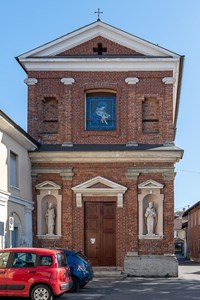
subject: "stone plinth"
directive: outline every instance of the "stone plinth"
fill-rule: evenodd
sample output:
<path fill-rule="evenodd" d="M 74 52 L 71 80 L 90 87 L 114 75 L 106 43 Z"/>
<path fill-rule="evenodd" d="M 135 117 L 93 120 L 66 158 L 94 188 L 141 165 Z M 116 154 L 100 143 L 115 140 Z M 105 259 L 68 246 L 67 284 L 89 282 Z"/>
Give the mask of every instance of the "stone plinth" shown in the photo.
<path fill-rule="evenodd" d="M 125 257 L 124 266 L 124 271 L 128 276 L 145 277 L 178 277 L 178 263 L 177 258 L 173 255 L 141 255 L 137 255 L 137 254 L 129 251 Z"/>

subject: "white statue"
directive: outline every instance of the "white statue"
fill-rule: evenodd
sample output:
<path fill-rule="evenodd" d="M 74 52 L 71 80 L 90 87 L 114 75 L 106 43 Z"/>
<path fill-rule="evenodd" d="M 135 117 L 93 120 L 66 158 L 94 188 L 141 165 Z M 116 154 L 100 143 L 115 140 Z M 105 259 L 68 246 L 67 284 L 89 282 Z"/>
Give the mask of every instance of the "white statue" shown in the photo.
<path fill-rule="evenodd" d="M 47 211 L 45 215 L 46 219 L 47 229 L 47 234 L 50 235 L 54 235 L 54 231 L 55 219 L 55 211 L 54 207 L 53 207 L 51 202 L 49 202 L 48 205 Z"/>
<path fill-rule="evenodd" d="M 154 230 L 155 232 L 155 228 L 157 221 L 157 214 L 155 208 L 153 206 L 153 202 L 149 202 L 149 205 L 146 210 L 145 215 L 145 219 L 147 227 L 147 234 L 149 235 L 153 235 L 155 234 Z"/>
<path fill-rule="evenodd" d="M 101 122 L 106 124 L 107 125 L 108 125 L 107 120 L 107 119 L 111 117 L 110 114 L 109 115 L 106 111 L 106 107 L 104 106 L 100 107 L 97 107 L 96 110 L 96 114 L 101 117 Z"/>

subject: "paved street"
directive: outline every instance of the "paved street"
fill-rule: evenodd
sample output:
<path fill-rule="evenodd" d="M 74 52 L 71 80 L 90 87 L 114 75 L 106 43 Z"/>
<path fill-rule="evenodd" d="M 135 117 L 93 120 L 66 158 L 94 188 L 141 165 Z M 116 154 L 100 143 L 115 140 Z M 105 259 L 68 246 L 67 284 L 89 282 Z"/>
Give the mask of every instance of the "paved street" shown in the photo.
<path fill-rule="evenodd" d="M 56 299 L 65 300 L 113 300 L 171 300 L 175 299 L 186 300 L 200 300 L 200 263 L 195 263 L 188 261 L 180 260 L 179 271 L 179 278 L 140 278 L 117 276 L 95 276 L 94 280 L 88 284 L 85 288 L 79 290 L 75 293 L 68 293 Z M 9 300 L 17 300 L 16 296 L 15 298 L 9 298 Z"/>
<path fill-rule="evenodd" d="M 111 277 L 95 277 L 93 281 L 84 288 L 75 293 L 63 295 L 60 299 L 62 300 L 66 299 L 81 300 L 90 300 L 94 299 L 105 300 L 110 299 L 119 300 L 130 300 L 134 299 L 139 300 L 171 300 L 175 299 L 188 300 L 200 299 L 200 264 L 182 261 L 179 266 L 179 278 L 168 278 L 164 279 L 152 278 L 138 278 L 117 276 Z"/>

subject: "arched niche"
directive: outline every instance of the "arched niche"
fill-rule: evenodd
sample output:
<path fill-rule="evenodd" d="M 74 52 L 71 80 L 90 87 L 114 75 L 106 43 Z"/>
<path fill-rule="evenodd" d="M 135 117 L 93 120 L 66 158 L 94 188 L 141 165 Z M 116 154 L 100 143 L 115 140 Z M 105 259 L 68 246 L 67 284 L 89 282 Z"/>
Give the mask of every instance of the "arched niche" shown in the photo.
<path fill-rule="evenodd" d="M 161 184 L 153 180 L 148 180 L 138 185 L 138 189 L 140 189 L 140 194 L 138 194 L 139 214 L 139 239 L 162 239 L 163 237 L 163 203 L 164 197 L 162 193 L 161 195 L 161 189 L 163 189 L 163 184 Z M 155 222 L 154 233 L 152 234 L 148 234 L 147 230 L 147 226 L 146 222 L 145 213 L 149 204 L 149 202 L 152 202 L 154 208 L 156 213 L 156 218 Z"/>
<path fill-rule="evenodd" d="M 49 181 L 46 181 L 36 185 L 36 189 L 39 190 L 39 194 L 37 196 L 37 234 L 39 238 L 46 238 L 53 239 L 58 237 L 61 236 L 61 204 L 62 198 L 60 194 L 59 195 L 59 191 L 62 187 L 58 185 L 53 182 Z M 53 210 L 54 208 L 55 214 L 55 220 L 54 218 L 55 223 L 53 233 L 54 234 L 50 235 L 48 233 L 46 219 L 46 215 L 49 203 L 51 203 Z"/>
<path fill-rule="evenodd" d="M 58 213 L 57 212 L 57 200 L 55 196 L 53 195 L 47 195 L 42 199 L 41 206 L 41 214 L 43 217 L 41 219 L 41 233 L 42 235 L 46 235 L 48 234 L 47 221 L 46 223 L 47 216 L 46 216 L 48 208 L 49 203 L 51 203 L 52 207 L 53 211 L 54 209 L 55 215 L 54 219 L 55 225 L 53 231 L 56 236 L 58 232 L 57 217 Z"/>

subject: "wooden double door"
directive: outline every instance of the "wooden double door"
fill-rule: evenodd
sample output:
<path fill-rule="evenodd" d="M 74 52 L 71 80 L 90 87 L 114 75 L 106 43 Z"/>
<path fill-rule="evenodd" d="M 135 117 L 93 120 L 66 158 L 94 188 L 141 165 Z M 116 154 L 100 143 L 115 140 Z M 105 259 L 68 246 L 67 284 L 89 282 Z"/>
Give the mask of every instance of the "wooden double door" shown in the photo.
<path fill-rule="evenodd" d="M 85 202 L 85 246 L 86 254 L 94 266 L 116 266 L 116 202 Z"/>

